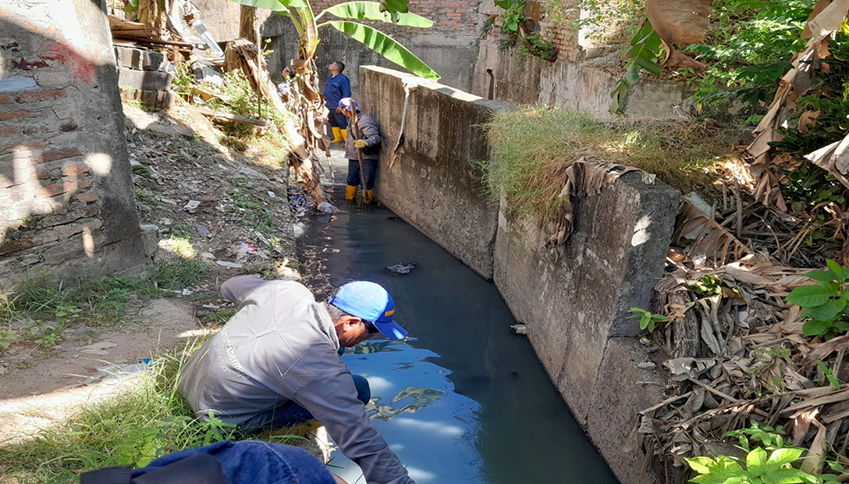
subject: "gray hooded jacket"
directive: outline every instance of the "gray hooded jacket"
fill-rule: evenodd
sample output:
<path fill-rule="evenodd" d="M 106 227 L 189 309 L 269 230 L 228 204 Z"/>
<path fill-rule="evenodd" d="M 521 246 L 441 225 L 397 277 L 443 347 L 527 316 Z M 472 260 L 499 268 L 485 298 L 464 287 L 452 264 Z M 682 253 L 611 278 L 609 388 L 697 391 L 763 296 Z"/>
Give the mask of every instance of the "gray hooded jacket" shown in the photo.
<path fill-rule="evenodd" d="M 358 139 L 366 140 L 368 146 L 374 146 L 381 143 L 381 139 L 379 129 L 375 121 L 369 116 L 361 112 L 356 114 L 358 119 L 357 128 Z M 354 145 L 355 138 L 354 135 L 354 129 L 349 118 L 349 125 L 345 142 L 345 153 L 348 160 L 358 160 L 357 150 Z M 377 160 L 380 156 L 379 151 L 374 154 L 370 155 L 363 153 L 362 159 L 373 159 Z"/>
<path fill-rule="evenodd" d="M 323 303 L 316 303 L 313 295 L 305 286 L 293 281 L 265 281 L 255 276 L 237 276 L 226 281 L 221 288 L 225 297 L 239 304 L 237 312 L 220 331 L 195 353 L 183 370 L 179 382 L 179 388 L 199 418 L 205 418 L 211 410 L 222 421 L 238 424 L 290 400 L 305 408 L 324 426 L 345 455 L 360 466 L 369 484 L 415 484 L 401 463 L 371 423 L 360 401 L 349 370 L 338 354 L 340 346 L 334 325 Z"/>

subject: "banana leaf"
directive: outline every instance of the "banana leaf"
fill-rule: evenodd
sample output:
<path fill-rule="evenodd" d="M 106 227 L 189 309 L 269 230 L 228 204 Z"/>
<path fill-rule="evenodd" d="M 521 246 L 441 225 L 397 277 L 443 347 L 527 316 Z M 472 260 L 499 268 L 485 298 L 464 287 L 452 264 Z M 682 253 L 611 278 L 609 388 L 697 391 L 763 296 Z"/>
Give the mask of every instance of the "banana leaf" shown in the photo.
<path fill-rule="evenodd" d="M 433 21 L 421 16 L 411 13 L 400 13 L 394 14 L 388 11 L 381 11 L 381 4 L 377 2 L 365 1 L 354 1 L 338 4 L 330 7 L 324 10 L 319 16 L 326 13 L 330 13 L 340 18 L 364 20 L 371 20 L 395 23 L 398 25 L 421 28 L 428 28 L 433 25 Z"/>
<path fill-rule="evenodd" d="M 318 26 L 329 25 L 350 36 L 383 56 L 387 59 L 409 70 L 418 76 L 430 79 L 439 79 L 440 77 L 436 72 L 412 53 L 392 38 L 373 28 L 358 23 L 346 21 L 329 21 Z"/>
<path fill-rule="evenodd" d="M 408 13 L 408 0 L 381 0 L 381 5 L 383 9 L 390 12 L 403 13 Z"/>
<path fill-rule="evenodd" d="M 287 14 L 290 7 L 299 8 L 304 8 L 308 6 L 307 0 L 229 0 L 235 3 L 260 8 L 267 9 L 275 12 Z"/>
<path fill-rule="evenodd" d="M 657 61 L 662 49 L 662 41 L 648 20 L 646 21 L 639 31 L 631 38 L 631 47 L 628 52 L 628 57 L 632 60 L 627 64 L 626 72 L 618 82 L 610 95 L 612 99 L 609 109 L 610 113 L 622 114 L 624 102 L 629 88 L 640 81 L 639 71 L 640 67 L 656 75 L 661 73 L 662 68 Z"/>

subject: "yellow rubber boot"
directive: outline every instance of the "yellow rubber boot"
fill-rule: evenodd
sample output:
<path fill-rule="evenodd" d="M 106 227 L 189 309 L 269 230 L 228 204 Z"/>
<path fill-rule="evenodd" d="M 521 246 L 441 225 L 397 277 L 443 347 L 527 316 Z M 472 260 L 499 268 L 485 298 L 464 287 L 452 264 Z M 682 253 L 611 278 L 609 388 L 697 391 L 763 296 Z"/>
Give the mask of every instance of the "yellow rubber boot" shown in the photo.
<path fill-rule="evenodd" d="M 367 190 L 366 195 L 366 197 L 364 199 L 364 203 L 372 203 L 374 200 L 373 190 Z"/>
<path fill-rule="evenodd" d="M 333 138 L 331 141 L 331 143 L 342 141 L 343 141 L 340 128 L 336 127 L 332 127 Z"/>
<path fill-rule="evenodd" d="M 342 140 L 346 140 L 347 138 L 347 129 L 341 129 L 341 136 Z"/>
<path fill-rule="evenodd" d="M 347 185 L 346 188 L 346 200 L 354 200 L 359 187 L 355 186 Z"/>

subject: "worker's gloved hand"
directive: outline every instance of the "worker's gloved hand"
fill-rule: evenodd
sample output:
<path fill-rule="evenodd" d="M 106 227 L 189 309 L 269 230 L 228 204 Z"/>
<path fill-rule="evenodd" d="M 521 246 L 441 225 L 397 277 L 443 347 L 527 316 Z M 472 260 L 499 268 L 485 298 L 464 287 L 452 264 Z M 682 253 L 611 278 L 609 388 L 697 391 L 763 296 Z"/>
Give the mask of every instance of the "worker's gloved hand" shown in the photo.
<path fill-rule="evenodd" d="M 354 146 L 359 149 L 367 147 L 368 145 L 366 140 L 357 140 L 354 142 Z"/>

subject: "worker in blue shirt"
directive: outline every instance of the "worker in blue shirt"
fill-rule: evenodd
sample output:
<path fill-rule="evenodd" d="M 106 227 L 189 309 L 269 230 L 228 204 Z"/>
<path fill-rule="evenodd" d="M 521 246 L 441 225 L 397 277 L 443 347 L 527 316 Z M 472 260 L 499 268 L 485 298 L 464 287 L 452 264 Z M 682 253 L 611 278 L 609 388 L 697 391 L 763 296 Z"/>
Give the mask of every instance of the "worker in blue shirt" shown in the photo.
<path fill-rule="evenodd" d="M 352 95 L 349 79 L 342 73 L 345 67 L 344 63 L 339 61 L 335 61 L 328 66 L 330 75 L 325 84 L 324 94 L 325 100 L 325 104 L 329 111 L 328 122 L 331 128 L 333 135 L 333 142 L 344 141 L 347 137 L 347 119 L 344 114 L 337 110 L 337 106 L 340 100 L 344 98 L 350 98 Z"/>

